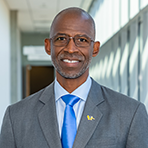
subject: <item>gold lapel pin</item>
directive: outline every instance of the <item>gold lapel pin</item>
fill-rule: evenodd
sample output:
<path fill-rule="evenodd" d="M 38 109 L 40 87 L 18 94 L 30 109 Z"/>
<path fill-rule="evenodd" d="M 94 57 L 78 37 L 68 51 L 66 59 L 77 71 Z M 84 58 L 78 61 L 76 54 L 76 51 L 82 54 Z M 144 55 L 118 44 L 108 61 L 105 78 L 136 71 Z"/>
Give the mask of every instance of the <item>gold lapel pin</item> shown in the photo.
<path fill-rule="evenodd" d="M 96 119 L 92 116 L 87 115 L 87 119 L 93 121 L 91 120 L 95 120 Z"/>

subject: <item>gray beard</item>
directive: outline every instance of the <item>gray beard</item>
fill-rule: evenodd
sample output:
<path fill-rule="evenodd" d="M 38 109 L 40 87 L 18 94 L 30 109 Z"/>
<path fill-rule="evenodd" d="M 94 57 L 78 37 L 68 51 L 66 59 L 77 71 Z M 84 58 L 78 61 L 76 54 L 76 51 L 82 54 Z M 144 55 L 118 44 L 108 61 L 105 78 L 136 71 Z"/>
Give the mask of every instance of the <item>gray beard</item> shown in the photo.
<path fill-rule="evenodd" d="M 84 74 L 87 69 L 88 69 L 91 62 L 92 58 L 90 58 L 88 63 L 85 63 L 87 64 L 83 67 L 84 68 L 80 70 L 80 72 L 73 74 L 68 74 L 63 71 L 59 66 L 57 63 L 58 62 L 53 62 L 53 61 L 52 59 L 52 63 L 56 71 L 63 77 L 67 79 L 74 79 L 79 77 Z"/>

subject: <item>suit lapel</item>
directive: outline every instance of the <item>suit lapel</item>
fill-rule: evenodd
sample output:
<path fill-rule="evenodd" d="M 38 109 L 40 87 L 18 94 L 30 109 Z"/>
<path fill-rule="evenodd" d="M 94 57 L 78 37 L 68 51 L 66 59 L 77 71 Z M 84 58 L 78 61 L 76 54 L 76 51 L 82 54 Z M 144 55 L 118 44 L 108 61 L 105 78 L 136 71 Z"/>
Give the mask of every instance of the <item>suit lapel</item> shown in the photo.
<path fill-rule="evenodd" d="M 99 110 L 97 106 L 99 104 L 103 102 L 104 100 L 102 96 L 101 90 L 99 85 L 94 81 L 92 79 L 92 86 L 86 102 L 85 106 L 78 129 L 77 133 L 73 147 L 74 148 L 84 148 L 87 143 L 92 135 L 94 133 L 95 129 L 99 123 L 103 115 Z"/>
<path fill-rule="evenodd" d="M 54 93 L 53 89 L 54 90 L 53 84 L 52 84 L 48 86 L 43 93 L 40 98 L 40 100 L 43 104 L 43 106 L 38 115 L 40 125 L 44 135 L 48 143 L 49 147 L 55 148 L 59 148 L 63 147 L 61 145 L 60 135 L 59 135 L 57 119 L 56 110 Z"/>

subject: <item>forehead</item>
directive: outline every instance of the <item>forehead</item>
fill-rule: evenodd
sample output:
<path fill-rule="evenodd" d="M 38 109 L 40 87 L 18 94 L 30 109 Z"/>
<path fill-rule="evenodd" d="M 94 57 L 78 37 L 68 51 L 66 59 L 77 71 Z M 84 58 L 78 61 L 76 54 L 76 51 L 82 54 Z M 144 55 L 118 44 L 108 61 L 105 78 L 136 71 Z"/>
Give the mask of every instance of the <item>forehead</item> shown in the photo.
<path fill-rule="evenodd" d="M 58 33 L 64 33 L 68 34 L 72 36 L 78 34 L 85 34 L 93 38 L 94 38 L 95 34 L 94 36 L 94 25 L 92 21 L 87 14 L 78 12 L 71 12 L 73 11 L 65 13 L 64 14 L 60 14 L 54 21 L 52 25 L 50 33 L 50 37 L 51 37 L 57 34 Z"/>

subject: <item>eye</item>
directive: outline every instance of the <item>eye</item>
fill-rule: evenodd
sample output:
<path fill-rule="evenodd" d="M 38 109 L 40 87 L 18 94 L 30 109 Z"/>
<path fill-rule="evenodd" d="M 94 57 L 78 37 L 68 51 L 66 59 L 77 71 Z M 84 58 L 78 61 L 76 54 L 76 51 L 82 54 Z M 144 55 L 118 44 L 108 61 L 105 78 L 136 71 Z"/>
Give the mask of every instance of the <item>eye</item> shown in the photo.
<path fill-rule="evenodd" d="M 87 41 L 89 40 L 84 37 L 79 37 L 78 40 L 80 42 L 89 42 Z"/>
<path fill-rule="evenodd" d="M 57 37 L 55 41 L 63 41 L 67 39 L 64 37 Z"/>

